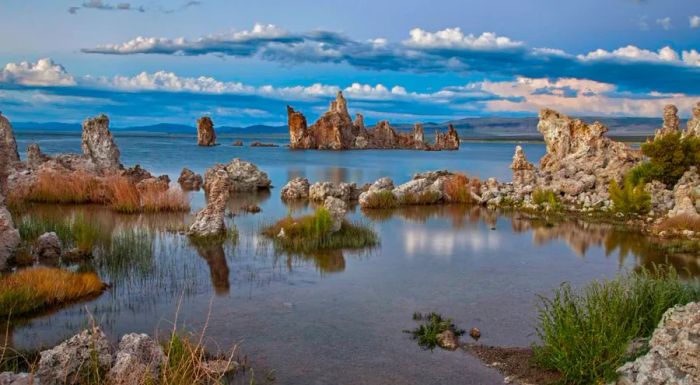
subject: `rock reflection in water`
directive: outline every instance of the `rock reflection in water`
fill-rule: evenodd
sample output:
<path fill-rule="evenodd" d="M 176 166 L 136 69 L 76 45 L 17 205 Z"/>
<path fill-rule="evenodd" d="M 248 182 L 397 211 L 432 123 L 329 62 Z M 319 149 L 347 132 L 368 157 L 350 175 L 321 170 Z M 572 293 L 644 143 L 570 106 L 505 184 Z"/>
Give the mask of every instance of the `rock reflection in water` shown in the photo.
<path fill-rule="evenodd" d="M 270 190 L 261 190 L 251 193 L 234 193 L 227 204 L 228 211 L 234 214 L 240 214 L 245 212 L 247 207 L 261 205 L 271 197 L 271 193 Z"/>
<path fill-rule="evenodd" d="M 199 254 L 208 264 L 210 271 L 211 281 L 214 291 L 218 295 L 224 295 L 228 294 L 230 289 L 229 274 L 229 268 L 226 259 L 223 243 L 217 242 L 205 245 L 197 243 L 193 243 L 194 246 Z"/>

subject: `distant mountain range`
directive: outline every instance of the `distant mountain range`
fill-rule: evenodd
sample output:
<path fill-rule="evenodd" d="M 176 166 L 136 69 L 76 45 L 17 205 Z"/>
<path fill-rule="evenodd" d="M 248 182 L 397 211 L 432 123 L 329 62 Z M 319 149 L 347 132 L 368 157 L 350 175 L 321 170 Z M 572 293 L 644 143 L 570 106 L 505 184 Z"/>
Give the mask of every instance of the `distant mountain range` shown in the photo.
<path fill-rule="evenodd" d="M 439 123 L 425 123 L 424 127 L 427 135 L 431 136 L 434 130 L 445 130 L 449 124 L 453 124 L 463 139 L 520 139 L 525 140 L 542 138 L 536 129 L 538 121 L 538 117 L 510 118 L 486 117 L 484 118 L 467 118 Z M 654 130 L 661 126 L 662 121 L 658 118 L 608 117 L 584 117 L 583 120 L 590 123 L 597 120 L 608 126 L 610 130 L 609 135 L 613 137 L 630 138 L 641 138 L 653 134 Z M 163 123 L 154 125 L 127 127 L 112 127 L 112 131 L 156 135 L 195 135 L 196 131 L 195 127 L 187 125 Z M 286 125 L 278 126 L 254 125 L 246 127 L 236 127 L 224 126 L 216 127 L 217 134 L 227 136 L 243 135 L 247 136 L 262 135 L 285 135 L 289 132 Z M 20 122 L 12 124 L 17 131 L 34 131 L 77 132 L 81 130 L 81 123 L 53 123 Z M 398 124 L 394 126 L 400 130 L 412 130 L 413 124 Z"/>

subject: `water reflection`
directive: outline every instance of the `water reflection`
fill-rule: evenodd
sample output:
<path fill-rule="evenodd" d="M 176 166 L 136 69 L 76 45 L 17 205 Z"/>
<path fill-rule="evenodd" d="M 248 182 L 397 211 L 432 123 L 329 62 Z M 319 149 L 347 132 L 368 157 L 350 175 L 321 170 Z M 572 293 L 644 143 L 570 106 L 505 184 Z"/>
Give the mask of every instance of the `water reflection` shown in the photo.
<path fill-rule="evenodd" d="M 223 243 L 205 244 L 194 243 L 194 246 L 199 254 L 206 262 L 209 267 L 210 271 L 211 282 L 215 293 L 218 295 L 223 295 L 228 294 L 230 289 L 229 274 L 229 268 L 226 259 Z"/>

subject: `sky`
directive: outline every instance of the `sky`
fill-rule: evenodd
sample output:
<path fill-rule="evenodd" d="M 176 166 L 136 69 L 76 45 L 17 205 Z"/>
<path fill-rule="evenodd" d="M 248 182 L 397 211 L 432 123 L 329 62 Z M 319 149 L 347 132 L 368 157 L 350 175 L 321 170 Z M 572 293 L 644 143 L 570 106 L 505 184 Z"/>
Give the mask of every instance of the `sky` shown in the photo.
<path fill-rule="evenodd" d="M 117 0 L 0 0 L 0 112 L 17 122 L 77 122 L 100 113 L 107 113 L 116 127 L 168 123 L 192 124 L 201 115 L 211 115 L 217 125 L 245 126 L 257 124 L 280 125 L 286 124 L 286 105 L 292 105 L 312 120 L 321 115 L 339 90 L 345 94 L 352 113 L 363 113 L 369 123 L 386 120 L 397 123 L 434 122 L 477 116 L 534 116 L 545 106 L 575 116 L 660 116 L 664 105 L 674 103 L 686 118 L 700 99 L 700 0 L 400 0 L 313 1 L 309 0 Z"/>

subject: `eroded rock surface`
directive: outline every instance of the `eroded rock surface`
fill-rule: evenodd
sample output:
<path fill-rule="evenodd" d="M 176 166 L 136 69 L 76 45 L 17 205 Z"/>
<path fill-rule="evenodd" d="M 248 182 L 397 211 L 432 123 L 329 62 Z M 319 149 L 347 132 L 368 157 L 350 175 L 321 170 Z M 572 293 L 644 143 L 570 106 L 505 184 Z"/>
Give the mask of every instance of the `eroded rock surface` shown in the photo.
<path fill-rule="evenodd" d="M 215 237 L 226 233 L 225 218 L 226 205 L 232 191 L 230 178 L 225 169 L 218 169 L 207 176 L 207 206 L 196 214 L 195 222 L 191 225 L 188 235 L 199 237 Z"/>
<path fill-rule="evenodd" d="M 688 120 L 687 126 L 686 135 L 700 136 L 700 101 L 693 108 L 692 113 L 692 117 Z"/>
<path fill-rule="evenodd" d="M 678 116 L 678 108 L 674 105 L 668 105 L 664 107 L 663 118 L 663 126 L 655 131 L 655 139 L 656 139 L 670 133 L 680 132 L 680 120 Z"/>
<path fill-rule="evenodd" d="M 211 118 L 207 116 L 203 116 L 197 120 L 197 142 L 199 146 L 214 146 L 216 143 L 216 135 L 213 122 Z"/>
<path fill-rule="evenodd" d="M 0 113 L 0 194 L 7 194 L 6 178 L 12 172 L 20 160 L 12 126 L 7 118 Z"/>
<path fill-rule="evenodd" d="M 183 168 L 179 177 L 178 182 L 183 190 L 192 191 L 198 191 L 203 184 L 203 179 L 201 175 L 195 173 L 191 170 L 187 168 Z"/>
<path fill-rule="evenodd" d="M 700 177 L 695 167 L 691 167 L 691 169 L 684 173 L 684 174 L 674 187 L 673 192 L 673 208 L 669 211 L 668 216 L 673 217 L 681 215 L 693 218 L 700 219 L 700 215 L 697 207 L 700 206 Z"/>
<path fill-rule="evenodd" d="M 334 197 L 330 196 L 325 199 L 324 204 L 324 208 L 329 212 L 332 219 L 332 226 L 331 231 L 336 232 L 341 229 L 344 218 L 347 211 L 347 206 L 344 201 Z"/>
<path fill-rule="evenodd" d="M 451 125 L 447 133 L 437 133 L 435 145 L 430 145 L 424 142 L 423 126 L 419 125 L 415 126 L 412 132 L 399 132 L 386 121 L 381 121 L 374 127 L 369 129 L 365 127 L 363 115 L 358 114 L 353 122 L 348 112 L 347 103 L 342 92 L 338 92 L 335 100 L 331 102 L 329 109 L 312 125 L 308 126 L 307 121 L 303 114 L 288 106 L 287 108 L 290 137 L 290 149 L 311 149 L 334 150 L 359 149 L 419 149 L 442 150 L 457 150 L 459 146 L 459 136 Z"/>
<path fill-rule="evenodd" d="M 87 119 L 83 123 L 81 147 L 84 155 L 94 163 L 100 171 L 119 171 L 122 167 L 120 160 L 120 152 L 115 142 L 109 129 L 109 118 L 105 115 L 101 115 L 95 118 Z"/>
<path fill-rule="evenodd" d="M 139 384 L 149 378 L 153 380 L 157 379 L 161 368 L 165 361 L 165 355 L 162 348 L 156 341 L 146 334 L 141 334 L 131 333 L 123 336 L 119 344 L 119 349 L 115 357 L 114 364 L 107 374 L 107 378 L 110 384 L 115 385 L 124 385 Z"/>
<path fill-rule="evenodd" d="M 0 193 L 0 270 L 5 268 L 8 260 L 13 254 L 20 242 L 20 238 L 19 231 L 14 226 L 11 215 L 5 206 L 4 202 L 4 198 Z"/>
<path fill-rule="evenodd" d="M 617 383 L 619 385 L 667 385 L 674 384 L 683 385 L 700 384 L 700 303 L 695 302 L 682 306 L 677 306 L 667 311 L 653 334 L 649 344 L 650 349 L 648 353 L 634 361 L 624 365 L 617 370 L 621 376 Z"/>
<path fill-rule="evenodd" d="M 46 260 L 57 260 L 61 257 L 62 249 L 62 244 L 59 238 L 55 232 L 47 232 L 38 237 L 33 248 L 33 255 L 41 261 Z"/>
<path fill-rule="evenodd" d="M 84 331 L 53 348 L 41 352 L 37 373 L 42 385 L 52 385 L 79 384 L 82 375 L 86 368 L 93 368 L 97 367 L 101 370 L 108 371 L 112 364 L 112 354 L 110 344 L 106 336 L 99 328 L 95 327 Z"/>
<path fill-rule="evenodd" d="M 362 188 L 360 188 L 354 183 L 350 183 L 342 182 L 338 183 L 330 182 L 316 182 L 309 187 L 309 200 L 317 202 L 324 202 L 327 197 L 334 197 L 344 201 L 349 202 L 358 200 L 359 196 L 362 192 Z"/>
<path fill-rule="evenodd" d="M 232 192 L 247 192 L 268 189 L 271 187 L 271 182 L 267 174 L 252 163 L 237 158 L 226 164 L 218 164 L 212 168 L 208 169 L 205 173 L 204 180 L 204 189 L 209 190 L 210 179 L 220 170 L 225 171 L 230 181 L 229 185 Z"/>
<path fill-rule="evenodd" d="M 289 181 L 281 190 L 281 198 L 284 200 L 304 200 L 309 198 L 310 183 L 309 183 L 308 179 L 304 178 L 297 177 Z"/>

